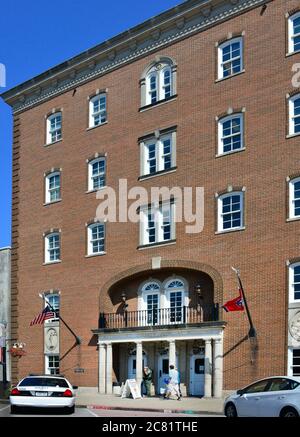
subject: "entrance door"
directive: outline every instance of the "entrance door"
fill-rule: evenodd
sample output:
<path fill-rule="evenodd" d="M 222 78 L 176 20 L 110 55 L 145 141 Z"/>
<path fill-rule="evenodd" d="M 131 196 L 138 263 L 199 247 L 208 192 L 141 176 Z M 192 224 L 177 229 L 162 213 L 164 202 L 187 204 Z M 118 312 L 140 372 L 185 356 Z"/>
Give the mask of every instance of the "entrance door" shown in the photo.
<path fill-rule="evenodd" d="M 168 356 L 159 356 L 158 359 L 158 392 L 159 394 L 163 393 L 163 389 L 165 389 L 166 385 L 164 381 L 164 379 L 168 377 L 169 373 L 169 360 Z"/>
<path fill-rule="evenodd" d="M 136 379 L 136 355 L 130 355 L 128 359 L 128 379 Z M 146 364 L 147 366 L 147 356 L 145 355 L 143 355 L 143 368 Z"/>
<path fill-rule="evenodd" d="M 197 354 L 199 355 L 195 355 L 191 356 L 190 365 L 190 394 L 194 396 L 203 396 L 204 394 L 204 369 L 205 361 L 204 354 Z"/>

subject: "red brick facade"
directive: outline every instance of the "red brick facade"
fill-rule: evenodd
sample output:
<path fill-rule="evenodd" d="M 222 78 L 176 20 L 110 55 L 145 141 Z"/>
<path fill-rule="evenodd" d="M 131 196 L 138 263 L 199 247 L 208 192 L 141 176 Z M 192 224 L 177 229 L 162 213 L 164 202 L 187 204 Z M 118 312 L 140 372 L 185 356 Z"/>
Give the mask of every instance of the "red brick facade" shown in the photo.
<path fill-rule="evenodd" d="M 263 376 L 287 373 L 287 260 L 299 257 L 299 222 L 286 222 L 286 177 L 299 171 L 298 153 L 299 137 L 286 139 L 286 94 L 291 91 L 292 65 L 300 60 L 300 54 L 286 58 L 286 13 L 299 6 L 297 0 L 273 0 L 262 16 L 260 6 L 158 50 L 76 88 L 33 107 L 15 116 L 14 145 L 12 288 L 13 293 L 12 328 L 16 337 L 27 344 L 27 355 L 13 364 L 14 381 L 30 372 L 44 372 L 43 331 L 41 327 L 29 327 L 30 320 L 41 310 L 40 292 L 55 289 L 61 290 L 61 314 L 82 340 L 82 345 L 68 352 L 75 342 L 71 335 L 61 324 L 60 342 L 61 370 L 75 384 L 83 386 L 98 386 L 97 338 L 90 331 L 98 327 L 99 311 L 110 312 L 115 309 L 109 291 L 118 280 L 126 281 L 123 272 L 132 271 L 133 285 L 142 271 L 149 270 L 149 276 L 155 277 L 155 272 L 151 272 L 151 258 L 159 255 L 162 259 L 162 274 L 165 265 L 170 272 L 173 261 L 182 276 L 188 264 L 205 265 L 211 276 L 220 303 L 236 296 L 237 285 L 231 266 L 240 268 L 258 338 L 257 358 L 252 363 L 249 340 L 242 341 L 249 330 L 245 313 L 223 313 L 222 318 L 227 324 L 224 334 L 224 389 L 233 389 Z M 107 154 L 107 185 L 117 189 L 119 178 L 127 178 L 129 188 L 133 186 L 205 187 L 205 221 L 203 233 L 186 235 L 183 222 L 176 225 L 176 245 L 138 250 L 139 226 L 133 223 L 108 223 L 106 229 L 106 255 L 86 258 L 86 223 L 94 216 L 98 202 L 94 193 L 87 193 L 87 160 L 96 153 Z M 177 168 L 175 172 L 138 182 L 140 164 L 138 138 L 157 129 L 163 129 L 177 125 Z M 140 80 L 143 70 L 157 55 L 171 57 L 177 64 L 177 98 L 140 113 Z M 245 188 L 245 230 L 216 235 L 216 192 L 223 192 L 229 185 Z M 216 158 L 216 117 L 227 112 L 228 108 L 245 108 L 245 151 Z M 216 43 L 225 39 L 229 33 L 244 35 L 244 73 L 216 83 Z M 88 97 L 98 90 L 107 90 L 107 124 L 87 131 Z M 62 201 L 44 207 L 44 173 L 52 168 L 62 168 Z M 43 233 L 52 228 L 61 230 L 61 264 L 43 265 Z M 45 148 L 45 117 L 54 108 L 61 108 L 63 120 L 63 140 Z M 130 308 L 135 308 L 136 300 L 133 289 L 129 301 Z M 85 368 L 84 374 L 74 374 L 74 367 Z M 193 270 L 193 282 L 197 281 L 197 270 Z"/>

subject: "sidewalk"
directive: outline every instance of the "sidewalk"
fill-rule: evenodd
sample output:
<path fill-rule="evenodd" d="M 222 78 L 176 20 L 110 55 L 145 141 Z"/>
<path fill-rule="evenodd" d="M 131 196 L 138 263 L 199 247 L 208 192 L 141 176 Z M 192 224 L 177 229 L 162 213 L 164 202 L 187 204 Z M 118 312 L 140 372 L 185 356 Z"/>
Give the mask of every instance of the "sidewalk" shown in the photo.
<path fill-rule="evenodd" d="M 76 406 L 81 407 L 87 407 L 93 409 L 121 410 L 134 411 L 161 412 L 174 413 L 197 414 L 223 414 L 223 399 L 216 399 L 212 398 L 208 399 L 193 397 L 187 397 L 183 398 L 179 401 L 175 400 L 166 400 L 161 397 L 155 397 L 138 399 L 126 398 L 122 399 L 120 396 L 110 395 L 101 395 L 93 388 L 80 388 L 77 393 Z"/>

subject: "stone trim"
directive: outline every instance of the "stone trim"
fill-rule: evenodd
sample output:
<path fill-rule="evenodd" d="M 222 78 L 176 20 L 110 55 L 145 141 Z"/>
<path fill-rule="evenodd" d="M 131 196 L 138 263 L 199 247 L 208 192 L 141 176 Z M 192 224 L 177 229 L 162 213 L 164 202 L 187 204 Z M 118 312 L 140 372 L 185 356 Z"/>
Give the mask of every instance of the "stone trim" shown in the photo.
<path fill-rule="evenodd" d="M 226 21 L 235 16 L 274 0 L 242 0 L 234 5 L 232 1 L 224 0 L 219 0 L 217 4 L 229 3 L 229 8 L 221 13 L 216 6 L 212 8 L 214 0 L 211 0 L 211 5 L 196 3 L 190 0 L 144 23 L 144 30 L 142 24 L 83 53 L 46 72 L 37 77 L 2 94 L 3 99 L 12 106 L 15 113 L 18 113 L 94 79 L 157 50 L 209 28 L 219 23 Z M 47 77 L 44 76 L 52 70 L 52 75 Z M 97 67 L 96 59 L 102 58 Z M 161 19 L 159 25 L 152 24 Z M 26 94 L 31 96 L 26 101 Z M 140 38 L 140 42 L 137 41 L 137 34 Z M 154 35 L 156 29 L 160 32 Z M 183 22 L 178 22 L 183 18 Z"/>

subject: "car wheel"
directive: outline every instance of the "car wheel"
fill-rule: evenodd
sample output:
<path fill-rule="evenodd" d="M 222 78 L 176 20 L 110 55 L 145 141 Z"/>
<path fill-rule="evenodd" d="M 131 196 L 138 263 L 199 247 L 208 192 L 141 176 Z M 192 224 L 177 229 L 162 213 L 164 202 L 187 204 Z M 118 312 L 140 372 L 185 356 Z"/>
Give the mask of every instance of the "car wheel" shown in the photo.
<path fill-rule="evenodd" d="M 298 412 L 293 408 L 291 407 L 287 407 L 283 409 L 280 414 L 280 417 L 299 417 L 299 416 Z"/>
<path fill-rule="evenodd" d="M 13 405 L 12 404 L 10 410 L 11 414 L 17 414 L 19 412 L 19 408 L 17 406 Z"/>
<path fill-rule="evenodd" d="M 230 403 L 227 404 L 225 408 L 225 416 L 228 417 L 237 417 L 237 412 L 236 408 L 234 404 L 230 402 Z"/>

